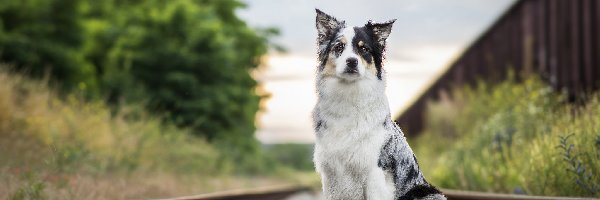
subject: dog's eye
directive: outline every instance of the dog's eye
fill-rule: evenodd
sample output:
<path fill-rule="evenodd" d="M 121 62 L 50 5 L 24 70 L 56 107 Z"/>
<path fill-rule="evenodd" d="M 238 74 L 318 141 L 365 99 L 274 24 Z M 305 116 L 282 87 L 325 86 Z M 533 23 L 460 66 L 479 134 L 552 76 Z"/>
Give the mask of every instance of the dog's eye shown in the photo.
<path fill-rule="evenodd" d="M 334 50 L 338 52 L 342 52 L 345 46 L 343 43 L 338 43 L 334 48 Z"/>
<path fill-rule="evenodd" d="M 369 52 L 370 49 L 368 47 L 364 46 L 360 47 L 361 51 L 365 52 Z"/>

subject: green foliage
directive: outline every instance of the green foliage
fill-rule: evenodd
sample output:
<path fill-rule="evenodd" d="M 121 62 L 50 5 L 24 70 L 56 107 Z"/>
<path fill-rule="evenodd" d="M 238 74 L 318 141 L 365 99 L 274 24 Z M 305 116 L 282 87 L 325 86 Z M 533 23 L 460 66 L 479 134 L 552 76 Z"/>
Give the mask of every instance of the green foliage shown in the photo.
<path fill-rule="evenodd" d="M 272 150 L 287 149 L 284 147 L 266 150 L 267 155 L 257 156 L 254 160 L 243 162 L 228 156 L 206 140 L 192 135 L 190 129 L 179 128 L 148 113 L 139 107 L 121 106 L 119 110 L 110 109 L 105 102 L 84 100 L 74 94 L 61 98 L 49 89 L 46 83 L 29 79 L 17 74 L 0 71 L 0 134 L 0 199 L 127 199 L 162 198 L 217 191 L 280 184 L 302 184 L 319 185 L 318 176 L 311 171 L 300 174 L 291 168 L 289 163 L 279 163 L 269 155 Z M 299 147 L 302 154 L 295 154 L 296 150 L 277 152 L 276 155 L 281 155 L 285 152 L 296 155 L 308 156 L 309 146 Z M 245 172 L 247 176 L 239 176 L 238 172 Z"/>
<path fill-rule="evenodd" d="M 255 113 L 258 109 L 259 98 L 254 91 L 256 84 L 248 72 L 259 65 L 258 58 L 266 52 L 266 38 L 258 35 L 235 16 L 234 10 L 242 5 L 235 1 L 194 1 L 190 0 L 170 1 L 118 2 L 104 12 L 112 14 L 106 22 L 95 20 L 98 27 L 94 31 L 96 37 L 108 39 L 99 49 L 90 48 L 90 52 L 106 52 L 95 55 L 105 87 L 104 91 L 113 103 L 122 97 L 129 101 L 145 101 L 151 111 L 166 114 L 171 121 L 182 127 L 191 127 L 196 135 L 204 136 L 210 140 L 217 140 L 230 156 L 241 159 L 257 152 L 257 145 L 253 138 Z M 112 24 L 107 26 L 102 23 Z"/>
<path fill-rule="evenodd" d="M 567 162 L 568 168 L 567 170 L 571 172 L 575 175 L 575 183 L 581 188 L 587 191 L 592 195 L 597 195 L 600 191 L 600 183 L 596 182 L 595 178 L 591 172 L 587 170 L 590 167 L 585 165 L 590 162 L 583 163 L 579 155 L 573 153 L 575 148 L 574 144 L 570 144 L 568 140 L 573 134 L 565 136 L 560 136 L 560 143 L 557 147 L 563 151 L 563 161 Z M 596 157 L 591 159 L 597 159 Z M 596 138 L 600 137 L 599 135 Z M 598 155 L 594 156 L 597 157 Z"/>
<path fill-rule="evenodd" d="M 87 102 L 72 96 L 64 100 L 59 99 L 43 84 L 12 74 L 0 72 L 0 110 L 0 166 L 25 167 L 35 170 L 50 170 L 54 173 L 69 174 L 84 172 L 104 174 L 111 172 L 128 173 L 141 170 L 203 175 L 229 174 L 232 170 L 232 162 L 229 158 L 221 159 L 221 153 L 201 138 L 193 137 L 187 129 L 180 129 L 169 123 L 163 123 L 156 117 L 149 116 L 142 110 L 135 108 L 125 108 L 113 114 L 104 102 Z M 127 117 L 132 114 L 139 115 L 135 118 Z"/>
<path fill-rule="evenodd" d="M 12 64 L 18 69 L 36 77 L 41 77 L 49 72 L 54 79 L 59 80 L 63 88 L 74 89 L 97 89 L 94 67 L 84 59 L 85 55 L 80 50 L 85 39 L 82 25 L 80 21 L 83 15 L 80 6 L 82 1 L 78 0 L 3 0 L 0 6 L 0 61 Z"/>
<path fill-rule="evenodd" d="M 265 156 L 270 158 L 283 166 L 286 166 L 296 170 L 303 171 L 314 171 L 314 165 L 312 160 L 313 152 L 313 144 L 272 144 L 265 146 Z"/>
<path fill-rule="evenodd" d="M 599 135 L 600 109 L 600 94 L 596 94 L 582 107 L 568 105 L 562 95 L 556 93 L 537 78 L 529 78 L 519 84 L 512 79 L 493 86 L 481 83 L 475 88 L 464 88 L 456 90 L 452 93 L 452 99 L 431 103 L 428 108 L 426 129 L 423 135 L 412 142 L 424 172 L 432 182 L 446 188 L 513 193 L 524 193 L 536 195 L 569 196 L 598 196 L 597 185 L 600 180 L 600 161 L 595 140 Z"/>
<path fill-rule="evenodd" d="M 121 1 L 109 0 L 98 1 L 88 0 L 5 0 L 0 7 L 0 61 L 11 63 L 17 69 L 39 77 L 49 72 L 51 83 L 59 83 L 67 92 L 75 89 L 86 96 L 105 99 L 116 108 L 121 105 L 143 104 L 149 112 L 157 116 L 163 116 L 167 122 L 182 127 L 191 128 L 191 133 L 217 143 L 227 156 L 243 161 L 254 162 L 259 153 L 258 145 L 253 135 L 255 130 L 254 121 L 260 98 L 254 91 L 257 83 L 250 75 L 251 70 L 259 65 L 259 58 L 267 52 L 268 38 L 278 33 L 275 29 L 253 30 L 235 15 L 235 10 L 244 6 L 238 0 L 176 0 Z"/>
<path fill-rule="evenodd" d="M 46 198 L 44 194 L 45 185 L 43 181 L 38 178 L 35 173 L 28 172 L 23 175 L 22 179 L 24 179 L 24 183 L 15 193 L 11 195 L 10 199 L 13 200 L 41 200 L 46 199 Z"/>

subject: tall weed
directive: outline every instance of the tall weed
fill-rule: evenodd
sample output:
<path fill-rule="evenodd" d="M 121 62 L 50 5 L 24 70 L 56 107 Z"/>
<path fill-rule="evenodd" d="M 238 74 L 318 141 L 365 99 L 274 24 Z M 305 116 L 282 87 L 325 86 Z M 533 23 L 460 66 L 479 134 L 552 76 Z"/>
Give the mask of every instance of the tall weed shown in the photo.
<path fill-rule="evenodd" d="M 148 115 L 140 108 L 128 106 L 115 111 L 100 101 L 91 102 L 82 100 L 76 94 L 60 97 L 50 89 L 45 81 L 36 81 L 5 71 L 0 72 L 0 199 L 8 198 L 15 199 L 104 199 L 138 198 L 145 194 L 173 194 L 185 188 L 199 192 L 225 188 L 232 184 L 227 182 L 235 167 L 232 161 L 222 157 L 218 150 L 202 139 L 192 136 L 189 131 L 164 122 L 159 118 Z M 215 177 L 222 179 L 223 183 L 209 183 Z M 164 181 L 166 184 L 150 185 L 156 179 Z M 193 183 L 197 188 L 185 187 L 180 184 Z M 113 182 L 102 187 L 103 182 Z M 169 189 L 168 185 L 179 185 Z M 171 180 L 178 180 L 182 183 L 175 183 Z"/>
<path fill-rule="evenodd" d="M 512 78 L 494 86 L 480 82 L 476 88 L 466 87 L 453 90 L 451 98 L 442 98 L 442 101 L 428 103 L 426 128 L 422 136 L 411 141 L 424 171 L 431 181 L 445 188 L 542 195 L 565 196 L 594 196 L 599 197 L 598 188 L 600 181 L 600 159 L 598 152 L 600 137 L 600 94 L 593 94 L 585 106 L 572 106 L 566 102 L 564 96 L 554 91 L 538 78 L 530 77 L 519 83 Z"/>

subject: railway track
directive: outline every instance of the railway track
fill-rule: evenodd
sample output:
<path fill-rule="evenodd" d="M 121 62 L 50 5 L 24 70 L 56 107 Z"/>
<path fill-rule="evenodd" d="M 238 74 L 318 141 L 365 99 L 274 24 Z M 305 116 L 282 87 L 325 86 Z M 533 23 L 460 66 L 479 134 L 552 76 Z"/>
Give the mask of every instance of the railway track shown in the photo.
<path fill-rule="evenodd" d="M 288 186 L 275 186 L 273 187 L 266 187 L 254 189 L 240 190 L 235 190 L 227 191 L 205 194 L 190 196 L 186 196 L 166 199 L 164 200 L 286 200 L 295 195 L 297 195 L 300 193 L 313 193 L 308 187 Z"/>
<path fill-rule="evenodd" d="M 307 187 L 289 186 L 277 186 L 275 187 L 271 187 L 243 190 L 234 190 L 214 193 L 180 197 L 165 199 L 166 200 L 321 200 L 320 195 L 316 193 Z M 562 197 L 534 196 L 509 194 L 500 194 L 480 192 L 475 192 L 452 190 L 444 189 L 442 190 L 449 200 L 595 200 L 599 200 L 595 198 L 584 198 Z"/>

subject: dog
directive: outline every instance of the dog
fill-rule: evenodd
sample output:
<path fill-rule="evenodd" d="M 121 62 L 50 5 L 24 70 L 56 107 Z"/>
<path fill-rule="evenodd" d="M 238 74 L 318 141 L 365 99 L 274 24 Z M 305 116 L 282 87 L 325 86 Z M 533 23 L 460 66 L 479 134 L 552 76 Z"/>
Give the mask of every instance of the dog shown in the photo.
<path fill-rule="evenodd" d="M 394 20 L 383 23 L 375 23 L 371 21 L 360 27 L 348 27 L 344 23 L 316 8 L 316 20 L 318 52 L 318 62 L 316 84 L 318 100 L 313 111 L 313 127 L 316 133 L 314 156 L 315 167 L 322 180 L 324 198 L 330 200 L 367 199 L 371 200 L 438 199 L 447 199 L 440 191 L 426 181 L 418 165 L 417 160 L 398 125 L 392 121 L 385 91 L 386 79 L 383 65 L 386 41 L 391 32 Z"/>

